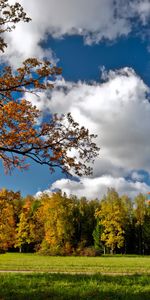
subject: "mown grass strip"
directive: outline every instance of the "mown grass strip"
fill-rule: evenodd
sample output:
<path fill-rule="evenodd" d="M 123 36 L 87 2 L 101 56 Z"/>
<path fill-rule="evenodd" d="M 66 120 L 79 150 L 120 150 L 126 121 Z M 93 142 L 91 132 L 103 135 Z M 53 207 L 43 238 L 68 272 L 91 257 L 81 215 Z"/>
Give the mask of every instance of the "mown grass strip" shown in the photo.
<path fill-rule="evenodd" d="M 28 271 L 43 272 L 80 273 L 84 273 L 93 274 L 97 273 L 110 274 L 150 274 L 150 256 L 116 256 L 110 257 L 112 256 L 100 257 L 59 257 L 41 256 L 33 254 L 6 253 L 8 254 L 0 254 L 0 270 Z"/>

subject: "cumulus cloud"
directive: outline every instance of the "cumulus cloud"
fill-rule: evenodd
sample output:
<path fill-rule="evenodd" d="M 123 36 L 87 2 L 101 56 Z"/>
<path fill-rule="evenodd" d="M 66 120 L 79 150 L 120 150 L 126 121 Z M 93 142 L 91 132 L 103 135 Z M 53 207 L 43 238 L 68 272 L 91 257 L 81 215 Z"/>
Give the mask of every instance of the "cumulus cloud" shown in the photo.
<path fill-rule="evenodd" d="M 29 16 L 31 16 L 32 20 L 29 24 L 20 23 L 16 25 L 16 30 L 10 34 L 5 34 L 9 45 L 7 52 L 7 58 L 9 58 L 12 63 L 17 63 L 17 59 L 24 59 L 30 56 L 35 56 L 39 58 L 45 56 L 53 57 L 50 49 L 46 50 L 41 46 L 41 42 L 47 39 L 49 34 L 55 38 L 61 38 L 67 35 L 72 35 L 77 34 L 83 36 L 86 44 L 98 43 L 103 39 L 114 40 L 120 36 L 127 36 L 132 31 L 133 25 L 135 28 L 135 18 L 133 23 L 132 21 L 136 16 L 145 26 L 149 20 L 150 12 L 150 5 L 149 0 L 131 0 L 127 1 L 121 0 L 92 0 L 94 1 L 86 0 L 65 0 L 61 1 L 55 0 L 43 0 L 45 1 L 36 0 L 28 1 L 24 0 L 20 0 L 20 2 Z M 10 3 L 14 3 L 16 0 L 9 0 Z"/>
<path fill-rule="evenodd" d="M 76 121 L 89 128 L 91 132 L 96 133 L 98 136 L 97 142 L 101 149 L 100 156 L 97 160 L 94 169 L 94 176 L 109 174 L 116 176 L 125 175 L 132 170 L 144 169 L 150 172 L 150 158 L 149 154 L 150 144 L 149 134 L 150 128 L 150 106 L 148 97 L 149 89 L 143 81 L 132 69 L 126 68 L 120 70 L 108 72 L 104 83 L 95 83 L 89 84 L 82 82 L 74 83 L 62 81 L 55 90 L 52 91 L 50 100 L 37 102 L 35 97 L 33 103 L 43 108 L 52 112 L 65 113 L 70 112 Z"/>
<path fill-rule="evenodd" d="M 97 142 L 101 149 L 100 155 L 95 161 L 93 176 L 90 178 L 83 178 L 80 182 L 68 181 L 63 179 L 53 184 L 51 188 L 59 188 L 68 193 L 88 196 L 98 197 L 98 194 L 105 194 L 107 187 L 114 187 L 121 193 L 127 192 L 133 196 L 139 192 L 147 192 L 149 188 L 143 181 L 139 170 L 144 170 L 150 173 L 150 154 L 149 156 L 150 142 L 149 136 L 150 128 L 150 115 L 149 88 L 137 74 L 130 68 L 125 68 L 115 71 L 103 72 L 104 83 L 94 83 L 89 84 L 85 82 L 74 83 L 63 80 L 57 82 L 57 88 L 50 93 L 49 98 L 45 103 L 43 96 L 43 101 L 39 102 L 43 108 L 52 112 L 65 113 L 70 112 L 76 121 L 81 125 L 88 127 L 90 131 L 98 135 Z M 130 177 L 130 182 L 123 178 Z M 38 104 L 34 98 L 34 104 Z"/>
<path fill-rule="evenodd" d="M 139 16 L 139 17 L 141 20 L 144 26 L 145 25 L 148 23 L 148 22 L 150 18 L 150 1 L 148 0 L 137 0 L 132 2 L 131 3 L 131 12 L 132 10 L 134 14 L 135 12 L 135 15 Z"/>
<path fill-rule="evenodd" d="M 131 175 L 131 179 L 134 181 L 144 181 L 145 176 L 143 175 L 145 174 L 142 174 L 136 171 L 133 171 Z"/>
<path fill-rule="evenodd" d="M 130 196 L 128 197 L 134 198 L 137 194 L 142 193 L 146 194 L 149 190 L 149 186 L 145 183 L 138 182 L 138 181 L 134 182 L 125 180 L 123 177 L 115 178 L 111 176 L 100 176 L 102 177 L 94 178 L 84 178 L 79 181 L 81 182 L 77 182 L 72 180 L 64 179 L 58 180 L 54 183 L 52 185 L 50 189 L 46 191 L 44 191 L 48 193 L 54 191 L 58 189 L 62 190 L 63 194 L 65 192 L 68 196 L 71 195 L 75 195 L 80 198 L 81 197 L 85 196 L 89 200 L 97 198 L 100 199 L 107 193 L 108 188 L 113 187 L 120 195 L 127 194 Z"/>

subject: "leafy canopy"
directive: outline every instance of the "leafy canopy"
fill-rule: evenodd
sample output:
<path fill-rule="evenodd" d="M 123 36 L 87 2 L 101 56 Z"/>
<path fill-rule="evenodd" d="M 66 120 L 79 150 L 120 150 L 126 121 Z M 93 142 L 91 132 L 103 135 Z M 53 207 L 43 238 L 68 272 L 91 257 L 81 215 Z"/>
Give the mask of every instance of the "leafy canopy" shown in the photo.
<path fill-rule="evenodd" d="M 92 168 L 88 166 L 88 162 L 93 162 L 99 151 L 99 149 L 94 141 L 97 135 L 89 134 L 88 130 L 83 127 L 79 127 L 78 123 L 74 121 L 70 113 L 65 116 L 49 115 L 49 120 L 45 122 L 42 120 L 40 111 L 28 101 L 25 98 L 26 93 L 36 94 L 40 92 L 54 87 L 54 82 L 56 77 L 61 74 L 61 69 L 53 65 L 48 61 L 40 61 L 35 58 L 30 58 L 23 62 L 23 65 L 15 71 L 10 66 L 6 66 L 0 70 L 0 157 L 2 160 L 6 171 L 11 171 L 14 167 L 23 168 L 29 167 L 26 161 L 29 158 L 42 165 L 48 165 L 52 173 L 58 166 L 63 172 L 68 173 L 72 171 L 78 175 L 88 175 L 92 173 Z M 11 31 L 16 23 L 23 21 L 27 22 L 30 20 L 26 15 L 21 5 L 17 3 L 13 5 L 9 5 L 8 0 L 2 0 L 0 3 L 1 14 L 0 21 L 0 33 L 3 34 L 7 31 Z M 7 45 L 3 35 L 0 39 L 0 49 L 2 52 Z"/>

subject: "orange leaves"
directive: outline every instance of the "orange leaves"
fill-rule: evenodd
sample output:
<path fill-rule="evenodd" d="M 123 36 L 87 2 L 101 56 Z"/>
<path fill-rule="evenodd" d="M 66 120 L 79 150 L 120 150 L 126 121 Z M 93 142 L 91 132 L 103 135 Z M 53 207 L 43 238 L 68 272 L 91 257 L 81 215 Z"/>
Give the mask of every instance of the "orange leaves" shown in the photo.
<path fill-rule="evenodd" d="M 86 166 L 85 162 L 88 161 L 93 160 L 98 154 L 99 149 L 93 141 L 96 136 L 89 134 L 88 130 L 83 127 L 80 128 L 78 124 L 73 119 L 69 113 L 67 116 L 59 116 L 56 114 L 50 117 L 50 120 L 45 123 L 37 124 L 37 120 L 40 116 L 40 111 L 29 102 L 24 99 L 20 99 L 24 93 L 28 91 L 30 93 L 38 91 L 42 88 L 47 89 L 47 84 L 46 82 L 47 74 L 51 75 L 57 73 L 57 68 L 52 66 L 47 62 L 44 63 L 40 62 L 36 59 L 29 59 L 24 62 L 23 67 L 18 69 L 16 74 L 14 75 L 10 67 L 4 69 L 3 75 L 0 79 L 0 97 L 1 101 L 0 120 L 0 155 L 7 171 L 12 169 L 13 167 L 26 168 L 25 160 L 29 158 L 42 165 L 48 165 L 52 173 L 55 169 L 55 166 L 61 168 L 63 172 L 70 173 L 72 169 L 78 175 L 86 174 L 87 175 L 91 173 L 91 168 Z M 76 149 L 78 153 L 78 162 L 75 156 L 69 156 L 69 150 L 71 154 L 72 149 Z M 36 74 L 40 74 L 41 78 L 38 78 Z"/>
<path fill-rule="evenodd" d="M 92 141 L 92 146 L 90 146 L 90 137 L 87 133 L 87 131 L 84 132 L 82 127 L 82 135 L 78 126 L 72 128 L 67 117 L 68 126 L 63 125 L 63 121 L 61 116 L 61 124 L 58 119 L 52 119 L 46 124 L 36 125 L 32 117 L 32 112 L 29 111 L 22 114 L 19 106 L 19 111 L 10 111 L 10 106 L 6 108 L 7 113 L 7 118 L 3 118 L 3 122 L 1 122 L 1 134 L 0 153 L 5 154 L 3 161 L 7 161 L 7 165 L 11 168 L 15 165 L 16 167 L 16 161 L 9 156 L 9 152 L 18 156 L 18 166 L 23 167 L 23 162 L 19 155 L 23 155 L 24 159 L 29 158 L 42 165 L 48 165 L 53 173 L 56 167 L 62 168 L 62 171 L 68 173 L 72 170 L 78 175 L 89 174 L 91 170 L 84 162 L 96 156 L 98 152 L 97 146 Z M 78 152 L 78 161 L 75 155 L 70 157 L 68 150 L 76 149 Z M 7 159 L 6 158 L 7 152 L 8 154 Z M 17 104 L 16 108 L 18 108 Z"/>
<path fill-rule="evenodd" d="M 37 215 L 36 213 L 39 203 L 37 203 L 35 199 L 31 196 L 27 196 L 25 200 L 25 202 L 22 208 L 22 209 L 21 213 L 19 217 L 19 221 L 17 230 L 15 247 L 19 247 L 21 248 L 31 243 L 35 243 L 39 241 L 39 237 L 40 233 L 39 228 L 40 230 L 40 221 L 37 220 Z"/>
<path fill-rule="evenodd" d="M 35 106 L 25 100 L 26 92 L 35 95 L 44 90 L 53 89 L 56 77 L 62 73 L 62 69 L 55 66 L 48 61 L 41 61 L 35 58 L 28 58 L 23 62 L 22 66 L 15 71 L 9 66 L 1 68 L 0 83 L 0 156 L 7 172 L 15 167 L 21 168 L 26 168 L 27 164 L 25 162 L 27 158 L 31 159 L 36 162 L 42 165 L 48 165 L 51 172 L 54 172 L 55 168 L 59 167 L 63 172 L 68 173 L 72 171 L 79 176 L 84 175 L 90 175 L 92 170 L 86 163 L 93 162 L 94 158 L 98 155 L 99 149 L 93 141 L 97 137 L 94 135 L 90 135 L 87 129 L 78 125 L 72 118 L 70 114 L 66 116 L 50 116 L 50 120 L 45 123 L 38 123 L 37 120 L 40 116 L 40 113 Z M 30 20 L 26 15 L 21 5 L 17 2 L 13 5 L 9 4 L 8 0 L 0 0 L 0 33 L 13 30 L 15 24 L 21 21 L 27 22 Z M 3 38 L 0 38 L 0 51 L 4 51 L 4 48 L 7 46 Z M 70 155 L 74 150 L 77 152 L 74 156 Z"/>
<path fill-rule="evenodd" d="M 12 71 L 11 67 L 7 67 L 3 69 L 2 75 L 0 78 L 0 90 L 1 96 L 8 98 L 11 96 L 12 92 L 18 92 L 23 94 L 28 91 L 30 93 L 34 91 L 34 93 L 44 89 L 51 88 L 54 86 L 50 83 L 49 85 L 49 80 L 51 80 L 58 74 L 60 74 L 61 70 L 61 69 L 51 65 L 51 63 L 47 61 L 43 61 L 43 62 L 33 58 L 32 58 L 25 60 L 22 67 L 17 69 L 15 73 Z"/>
<path fill-rule="evenodd" d="M 40 92 L 54 87 L 55 78 L 62 73 L 62 69 L 55 66 L 48 61 L 40 61 L 35 58 L 29 58 L 24 61 L 22 66 L 15 71 L 9 66 L 4 67 L 1 71 L 0 82 L 0 157 L 2 160 L 6 171 L 10 171 L 15 167 L 21 169 L 27 167 L 26 160 L 30 159 L 42 165 L 48 165 L 51 172 L 54 172 L 56 167 L 59 167 L 63 172 L 68 173 L 72 171 L 79 176 L 84 175 L 90 175 L 92 170 L 86 163 L 92 161 L 98 155 L 99 149 L 93 141 L 97 137 L 89 134 L 88 130 L 83 127 L 80 128 L 78 123 L 73 120 L 70 114 L 66 116 L 50 115 L 50 119 L 45 123 L 36 121 L 41 117 L 40 111 L 29 102 L 24 99 L 27 92 L 35 95 Z M 20 4 L 9 5 L 7 0 L 1 0 L 0 5 L 2 13 L 0 20 L 0 31 L 6 25 L 3 31 L 11 30 L 12 26 L 8 28 L 6 22 L 18 23 L 21 20 L 28 22 L 29 21 Z M 0 40 L 0 49 L 4 49 L 3 40 Z M 73 157 L 72 150 L 77 152 Z M 6 11 L 8 7 L 10 14 Z"/>
<path fill-rule="evenodd" d="M 15 220 L 16 222 L 15 217 L 16 212 L 15 209 L 15 200 L 18 200 L 20 195 L 18 194 L 20 193 L 15 193 L 11 191 L 8 191 L 4 189 L 3 188 L 0 192 L 0 249 L 7 250 L 8 248 L 13 246 L 15 242 L 16 232 L 15 225 L 16 227 Z M 17 205 L 16 208 L 17 210 Z"/>

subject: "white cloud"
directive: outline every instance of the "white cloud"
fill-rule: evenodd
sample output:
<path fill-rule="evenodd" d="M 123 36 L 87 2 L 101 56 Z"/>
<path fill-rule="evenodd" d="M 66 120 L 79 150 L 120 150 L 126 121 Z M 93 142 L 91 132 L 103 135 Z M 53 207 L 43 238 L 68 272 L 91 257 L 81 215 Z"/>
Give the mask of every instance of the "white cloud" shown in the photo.
<path fill-rule="evenodd" d="M 57 83 L 57 88 L 52 91 L 49 101 L 41 101 L 40 105 L 45 109 L 48 109 L 53 112 L 64 113 L 70 112 L 76 121 L 85 126 L 92 132 L 98 134 L 97 143 L 101 148 L 100 155 L 96 160 L 94 167 L 94 172 L 92 178 L 83 178 L 80 182 L 68 181 L 63 179 L 53 184 L 52 188 L 57 187 L 68 193 L 76 194 L 79 196 L 83 195 L 91 197 L 96 197 L 101 193 L 105 193 L 107 187 L 115 187 L 121 194 L 126 192 L 131 195 L 140 192 L 146 192 L 150 189 L 147 185 L 141 182 L 142 178 L 138 176 L 138 170 L 144 170 L 150 173 L 150 153 L 149 155 L 150 143 L 149 135 L 150 129 L 150 105 L 148 97 L 149 89 L 140 77 L 130 68 L 126 68 L 116 71 L 105 72 L 105 82 L 88 84 L 84 82 L 75 83 L 62 81 Z M 135 182 L 129 182 L 122 177 L 129 176 Z M 36 103 L 34 98 L 34 105 Z"/>
<path fill-rule="evenodd" d="M 133 171 L 131 175 L 131 179 L 135 181 L 144 181 L 144 175 L 135 171 Z"/>
<path fill-rule="evenodd" d="M 147 184 L 139 182 L 134 182 L 125 180 L 123 177 L 114 178 L 111 176 L 100 176 L 102 177 L 94 178 L 83 178 L 78 182 L 72 180 L 64 179 L 58 180 L 54 183 L 53 183 L 51 187 L 48 191 L 52 191 L 56 189 L 60 189 L 68 195 L 75 195 L 80 198 L 80 197 L 84 196 L 88 199 L 94 199 L 96 198 L 101 199 L 107 192 L 108 188 L 115 188 L 115 189 L 120 195 L 127 194 L 128 194 L 129 197 L 134 198 L 137 194 L 142 193 L 146 194 L 149 190 L 149 186 Z"/>
<path fill-rule="evenodd" d="M 125 36 L 131 32 L 133 25 L 135 28 L 135 19 L 132 24 L 132 19 L 136 16 L 145 25 L 148 21 L 150 14 L 150 5 L 149 0 L 131 0 L 127 1 L 123 0 L 92 0 L 94 1 L 86 0 L 65 0 L 61 1 L 55 0 L 43 0 L 45 1 L 35 0 L 29 1 L 21 0 L 20 1 L 28 15 L 32 18 L 32 21 L 28 24 L 21 23 L 17 24 L 15 32 L 6 35 L 9 46 L 7 54 L 11 62 L 16 63 L 20 60 L 27 58 L 29 56 L 35 56 L 39 58 L 45 56 L 51 56 L 52 54 L 50 49 L 44 50 L 40 43 L 47 38 L 48 34 L 56 38 L 60 38 L 66 35 L 70 35 L 77 34 L 83 36 L 85 41 L 87 44 L 98 43 L 103 39 L 114 40 L 120 36 L 124 35 Z M 16 0 L 9 0 L 11 4 Z"/>
<path fill-rule="evenodd" d="M 135 13 L 140 18 L 144 26 L 145 25 L 148 23 L 148 22 L 150 18 L 150 1 L 148 0 L 137 0 L 132 2 L 131 3 L 131 8 L 134 14 Z"/>
<path fill-rule="evenodd" d="M 94 174 L 97 176 L 105 174 L 111 174 L 116 176 L 126 174 L 132 170 L 144 169 L 150 172 L 150 158 L 149 154 L 150 144 L 149 134 L 150 128 L 150 105 L 147 96 L 149 89 L 140 78 L 136 75 L 132 69 L 126 68 L 117 71 L 110 71 L 107 76 L 107 80 L 102 84 L 95 83 L 90 84 L 79 82 L 77 83 L 65 82 L 56 89 L 52 91 L 51 100 L 45 102 L 41 100 L 39 103 L 43 108 L 48 109 L 53 112 L 64 113 L 70 112 L 76 121 L 89 128 L 91 132 L 98 134 L 98 143 L 101 148 L 100 157 L 96 162 L 94 169 Z M 34 100 L 34 104 L 39 105 Z"/>

